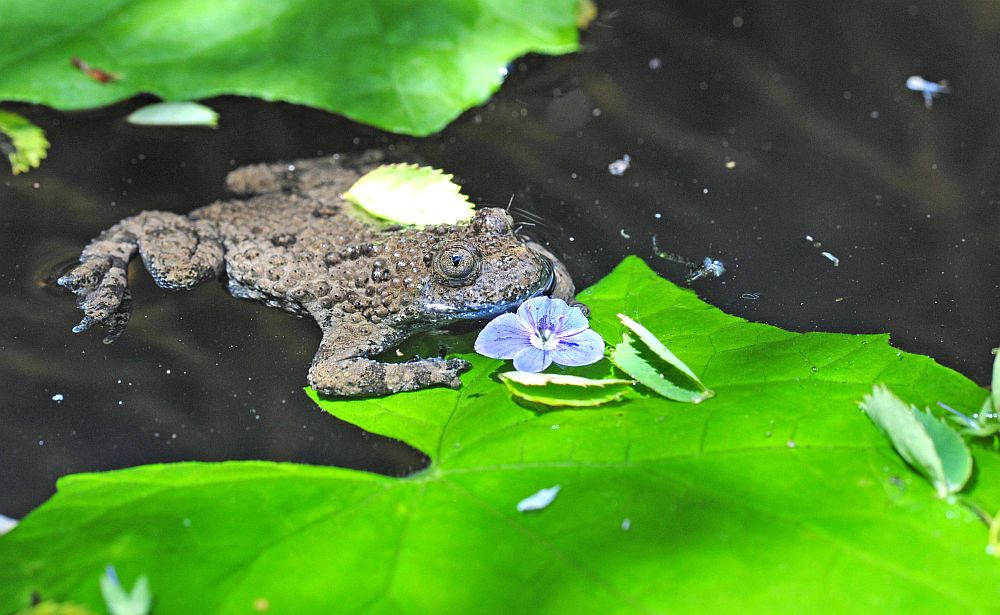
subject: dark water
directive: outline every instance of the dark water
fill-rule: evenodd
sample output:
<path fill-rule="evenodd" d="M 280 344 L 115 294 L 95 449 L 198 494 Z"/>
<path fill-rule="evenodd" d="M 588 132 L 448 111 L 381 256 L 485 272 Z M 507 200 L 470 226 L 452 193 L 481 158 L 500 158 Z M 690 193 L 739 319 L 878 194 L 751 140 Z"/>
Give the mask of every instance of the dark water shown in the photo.
<path fill-rule="evenodd" d="M 400 144 L 410 147 L 428 162 L 453 172 L 477 202 L 513 204 L 545 219 L 534 231 L 560 253 L 583 286 L 596 280 L 627 254 L 637 253 L 674 281 L 682 281 L 685 267 L 655 258 L 652 244 L 693 258 L 720 257 L 729 269 L 723 278 L 696 285 L 703 298 L 729 312 L 797 331 L 890 332 L 899 348 L 930 355 L 986 385 L 992 346 L 1000 344 L 998 238 L 1000 234 L 1000 65 L 1000 8 L 991 0 L 976 2 L 614 2 L 607 0 L 584 38 L 584 52 L 570 57 L 533 57 L 513 65 L 508 81 L 492 103 L 467 113 L 441 135 L 420 141 L 389 135 L 314 110 L 233 97 L 208 101 L 223 115 L 218 131 L 130 127 L 121 119 L 144 100 L 86 113 L 63 114 L 42 108 L 8 105 L 45 128 L 54 147 L 41 169 L 0 184 L 0 383 L 0 513 L 19 517 L 51 495 L 56 477 L 69 473 L 179 460 L 269 459 L 331 464 L 403 475 L 426 461 L 405 445 L 366 434 L 317 410 L 300 390 L 320 333 L 312 323 L 227 296 L 221 285 L 209 284 L 183 294 L 157 289 L 139 267 L 131 270 L 137 308 L 128 332 L 112 346 L 102 346 L 100 333 L 71 335 L 79 315 L 70 296 L 44 286 L 43 277 L 100 231 L 124 217 L 149 208 L 184 212 L 223 196 L 222 177 L 235 165 Z M 929 109 L 902 85 L 910 74 L 951 81 L 955 91 Z M 627 153 L 633 164 L 622 177 L 611 176 L 606 166 Z M 821 255 L 824 250 L 839 258 L 839 267 Z"/>

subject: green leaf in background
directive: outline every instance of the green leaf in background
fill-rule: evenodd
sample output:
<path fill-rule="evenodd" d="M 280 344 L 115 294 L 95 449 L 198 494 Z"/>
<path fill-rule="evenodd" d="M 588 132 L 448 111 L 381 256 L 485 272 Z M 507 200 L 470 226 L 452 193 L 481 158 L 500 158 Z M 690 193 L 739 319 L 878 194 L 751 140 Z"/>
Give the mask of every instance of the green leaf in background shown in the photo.
<path fill-rule="evenodd" d="M 184 0 L 100 0 L 84 2 L 0 0 L 0 99 L 46 104 L 59 109 L 92 108 L 146 92 L 168 100 L 195 100 L 227 93 L 298 103 L 336 112 L 390 131 L 419 135 L 435 133 L 466 109 L 484 101 L 500 86 L 507 63 L 528 52 L 558 54 L 576 51 L 578 0 L 286 0 L 226 0 L 215 2 Z M 72 65 L 72 59 L 120 77 L 108 82 L 93 78 Z"/>
<path fill-rule="evenodd" d="M 33 168 L 37 168 L 46 156 L 49 145 L 43 130 L 36 126 L 20 115 L 0 110 L 0 152 L 8 157 L 14 175 L 25 172 Z"/>
<path fill-rule="evenodd" d="M 219 114 L 209 107 L 198 103 L 188 102 L 161 102 L 142 107 L 134 111 L 126 118 L 127 122 L 137 125 L 160 126 L 205 126 L 213 128 L 217 127 Z"/>
<path fill-rule="evenodd" d="M 404 440 L 430 456 L 429 468 L 403 479 L 338 468 L 260 462 L 184 463 L 65 477 L 56 495 L 0 540 L 0 613 L 27 606 L 33 593 L 101 608 L 92 571 L 112 561 L 124 579 L 146 574 L 156 591 L 156 613 L 246 613 L 260 603 L 271 613 L 449 613 L 988 612 L 1000 601 L 1000 562 L 986 556 L 987 527 L 967 506 L 936 497 L 856 406 L 877 380 L 920 406 L 944 399 L 961 407 L 978 407 L 985 391 L 946 367 L 888 346 L 886 336 L 794 333 L 728 316 L 659 277 L 638 259 L 630 258 L 579 298 L 592 309 L 591 326 L 607 340 L 621 334 L 617 312 L 643 323 L 718 394 L 694 407 L 637 390 L 617 406 L 538 413 L 517 403 L 496 379 L 505 362 L 475 355 L 469 335 L 450 342 L 472 366 L 459 390 L 440 388 L 365 400 L 320 400 L 324 410 L 371 431 Z M 978 472 L 962 499 L 986 510 L 1000 509 L 1000 455 L 979 445 L 973 447 Z M 558 498 L 545 510 L 521 514 L 516 507 L 526 496 L 559 485 Z"/>
<path fill-rule="evenodd" d="M 454 176 L 430 167 L 404 163 L 396 163 L 378 167 L 361 177 L 343 196 L 369 214 L 378 218 L 404 224 L 422 225 L 441 224 L 457 224 L 471 219 L 474 214 L 474 206 L 468 202 L 468 197 L 461 193 L 461 186 L 451 181 Z"/>
<path fill-rule="evenodd" d="M 632 381 L 611 378 L 603 379 L 593 379 L 570 375 L 546 373 L 531 373 L 516 371 L 500 373 L 500 378 L 512 394 L 527 401 L 558 407 L 591 407 L 622 399 L 632 390 Z"/>

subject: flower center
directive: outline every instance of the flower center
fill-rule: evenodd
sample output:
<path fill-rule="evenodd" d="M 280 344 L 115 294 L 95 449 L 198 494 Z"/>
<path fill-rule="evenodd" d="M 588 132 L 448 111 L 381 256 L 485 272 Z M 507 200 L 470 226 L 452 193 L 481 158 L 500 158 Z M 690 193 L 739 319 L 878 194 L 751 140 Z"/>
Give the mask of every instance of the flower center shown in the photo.
<path fill-rule="evenodd" d="M 559 337 L 555 335 L 553 327 L 543 327 L 538 329 L 538 337 L 540 341 L 540 346 L 542 350 L 555 350 L 559 343 Z"/>

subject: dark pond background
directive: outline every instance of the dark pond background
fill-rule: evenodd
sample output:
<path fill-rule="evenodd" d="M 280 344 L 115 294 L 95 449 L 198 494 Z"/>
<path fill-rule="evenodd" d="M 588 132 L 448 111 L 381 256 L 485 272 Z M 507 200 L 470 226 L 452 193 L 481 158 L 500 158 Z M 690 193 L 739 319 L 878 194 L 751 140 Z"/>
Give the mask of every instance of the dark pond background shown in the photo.
<path fill-rule="evenodd" d="M 179 460 L 274 459 L 360 468 L 399 475 L 423 466 L 427 459 L 401 443 L 366 434 L 319 411 L 300 390 L 320 333 L 313 323 L 229 297 L 218 283 L 180 294 L 158 289 L 136 262 L 130 275 L 137 305 L 130 328 L 116 344 L 103 346 L 100 333 L 71 334 L 79 316 L 71 296 L 45 284 L 45 278 L 96 234 L 125 216 L 153 208 L 184 212 L 224 196 L 223 177 L 234 165 L 398 145 L 411 148 L 429 163 L 454 173 L 476 202 L 513 204 L 546 221 L 530 230 L 560 254 L 583 287 L 599 279 L 627 254 L 639 254 L 669 279 L 683 281 L 685 268 L 655 257 L 653 245 L 694 258 L 720 257 L 729 269 L 721 279 L 695 283 L 699 295 L 729 313 L 798 331 L 888 332 L 903 350 L 927 354 L 987 385 L 992 347 L 1000 344 L 998 238 L 1000 234 L 1000 53 L 1000 7 L 992 0 L 958 2 L 626 1 L 599 0 L 601 15 L 583 36 L 584 51 L 567 57 L 531 57 L 513 64 L 506 84 L 489 104 L 468 112 L 440 135 L 420 140 L 389 135 L 316 110 L 233 97 L 209 100 L 222 116 L 219 130 L 155 129 L 126 125 L 125 114 L 150 100 L 136 100 L 91 112 L 66 114 L 24 105 L 4 105 L 44 127 L 53 146 L 40 170 L 0 182 L 0 513 L 19 518 L 50 495 L 59 475 Z M 928 110 L 903 84 L 913 74 L 950 81 L 955 91 Z M 632 167 L 621 177 L 609 174 L 608 164 L 628 153 Z M 839 258 L 839 267 L 820 254 L 824 250 Z"/>

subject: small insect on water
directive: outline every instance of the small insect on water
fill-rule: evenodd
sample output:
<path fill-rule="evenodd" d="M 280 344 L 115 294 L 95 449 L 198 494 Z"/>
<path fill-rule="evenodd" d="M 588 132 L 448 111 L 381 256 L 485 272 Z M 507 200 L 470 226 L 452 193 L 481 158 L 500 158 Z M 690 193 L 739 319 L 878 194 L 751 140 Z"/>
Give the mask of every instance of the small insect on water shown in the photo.
<path fill-rule="evenodd" d="M 934 99 L 943 94 L 951 93 L 953 89 L 949 86 L 948 81 L 932 82 L 926 80 L 920 76 L 915 75 L 909 77 L 906 82 L 906 86 L 909 90 L 922 93 L 926 109 L 932 109 Z"/>
<path fill-rule="evenodd" d="M 109 83 L 120 80 L 123 77 L 119 74 L 110 72 L 92 66 L 82 59 L 75 56 L 71 58 L 71 64 L 91 78 L 101 83 Z"/>

